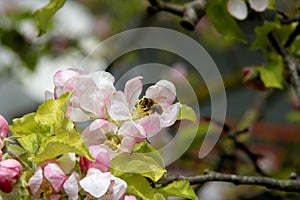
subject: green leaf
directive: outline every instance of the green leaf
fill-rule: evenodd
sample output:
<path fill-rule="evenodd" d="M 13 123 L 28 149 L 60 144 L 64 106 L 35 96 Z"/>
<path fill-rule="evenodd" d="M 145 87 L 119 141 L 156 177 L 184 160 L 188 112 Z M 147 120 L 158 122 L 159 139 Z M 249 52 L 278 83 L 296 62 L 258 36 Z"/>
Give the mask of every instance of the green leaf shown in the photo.
<path fill-rule="evenodd" d="M 179 196 L 185 198 L 194 200 L 198 200 L 198 198 L 194 191 L 191 187 L 189 183 L 189 181 L 185 180 L 178 180 L 180 181 L 175 181 L 168 185 L 160 189 L 159 191 L 166 196 Z"/>
<path fill-rule="evenodd" d="M 49 137 L 43 138 L 43 140 L 40 145 L 40 147 L 38 151 L 34 157 L 30 158 L 33 161 L 37 163 L 42 162 L 49 159 L 53 159 L 62 154 L 72 152 L 83 156 L 91 160 L 95 160 L 94 159 L 90 154 L 81 137 L 79 133 L 77 132 L 76 131 L 74 127 L 71 131 L 65 130 L 67 129 L 62 129 L 53 135 Z"/>
<path fill-rule="evenodd" d="M 20 178 L 20 180 L 18 184 L 20 185 L 19 189 L 18 190 L 18 195 L 17 200 L 30 200 L 31 198 L 31 194 L 29 193 L 28 186 L 28 180 L 33 174 L 33 172 L 31 171 L 26 171 L 24 172 L 23 172 Z"/>
<path fill-rule="evenodd" d="M 33 134 L 35 133 L 29 135 L 19 138 L 18 137 L 18 141 L 22 147 L 23 148 L 27 151 L 32 154 L 34 154 L 38 151 L 39 145 L 39 140 L 37 134 Z"/>
<path fill-rule="evenodd" d="M 9 126 L 10 131 L 12 132 L 12 136 L 23 136 L 31 134 L 34 132 L 36 132 L 36 130 L 38 127 L 38 125 L 36 121 L 34 121 L 34 116 L 35 118 L 36 113 L 30 113 L 25 115 L 21 118 L 19 118 L 13 119 L 13 121 L 12 125 Z"/>
<path fill-rule="evenodd" d="M 64 119 L 65 112 L 66 112 L 70 97 L 71 97 L 72 93 L 68 92 L 70 93 L 65 93 L 55 100 L 51 99 L 46 101 L 41 105 L 39 106 L 35 116 L 34 119 L 40 126 L 45 127 L 51 127 L 52 129 L 61 126 Z"/>
<path fill-rule="evenodd" d="M 94 159 L 90 154 L 82 139 L 80 134 L 76 130 L 72 121 L 65 117 L 65 113 L 72 93 L 65 93 L 55 100 L 49 100 L 40 105 L 36 113 L 32 113 L 18 119 L 13 120 L 13 125 L 10 126 L 12 133 L 23 148 L 25 150 L 30 154 L 28 159 L 37 163 L 50 159 L 54 159 L 58 156 L 65 153 L 73 152 L 86 157 L 93 161 Z"/>
<path fill-rule="evenodd" d="M 127 182 L 127 188 L 126 192 L 129 194 L 135 195 L 135 196 L 139 197 L 144 200 L 164 200 L 166 199 L 163 194 L 160 194 L 158 190 L 151 187 L 148 181 L 143 176 L 135 174 L 129 175 L 128 174 L 124 176 L 121 178 Z"/>
<path fill-rule="evenodd" d="M 193 109 L 190 107 L 186 105 L 182 104 L 180 104 L 180 109 L 179 114 L 177 120 L 189 120 L 193 122 L 194 123 L 198 122 L 197 121 L 197 118 L 195 113 Z"/>
<path fill-rule="evenodd" d="M 257 35 L 255 41 L 251 44 L 250 49 L 252 50 L 263 49 L 263 51 L 266 47 L 268 43 L 268 34 L 272 31 L 281 27 L 279 20 L 275 21 L 273 21 L 267 22 L 261 26 L 256 27 L 255 30 L 255 31 Z"/>
<path fill-rule="evenodd" d="M 132 173 L 139 174 L 143 176 L 147 177 L 156 182 L 158 180 L 166 173 L 166 171 L 161 163 L 158 163 L 155 159 L 151 158 L 156 155 L 155 154 L 149 153 L 136 153 L 130 154 L 132 155 L 125 153 L 117 155 L 115 158 L 112 159 L 110 164 L 111 172 L 116 176 L 121 176 L 127 173 Z"/>
<path fill-rule="evenodd" d="M 230 40 L 238 40 L 245 43 L 247 42 L 246 39 L 243 34 L 237 23 L 229 13 L 228 13 L 226 5 L 227 5 L 227 0 L 211 0 L 213 1 L 208 1 L 208 3 L 206 11 L 207 15 L 218 31 L 223 35 L 225 39 Z"/>
<path fill-rule="evenodd" d="M 257 67 L 258 71 L 259 69 L 261 79 L 264 83 L 265 87 L 270 88 L 274 88 L 283 89 L 283 74 L 282 76 L 283 69 L 282 60 L 280 56 L 273 56 L 265 66 L 261 67 Z"/>
<path fill-rule="evenodd" d="M 50 2 L 45 6 L 37 10 L 34 14 L 34 16 L 35 22 L 39 30 L 38 36 L 40 36 L 46 33 L 48 24 L 49 21 L 56 12 L 65 4 L 66 0 L 50 0 Z M 75 15 L 74 17 L 76 17 Z"/>

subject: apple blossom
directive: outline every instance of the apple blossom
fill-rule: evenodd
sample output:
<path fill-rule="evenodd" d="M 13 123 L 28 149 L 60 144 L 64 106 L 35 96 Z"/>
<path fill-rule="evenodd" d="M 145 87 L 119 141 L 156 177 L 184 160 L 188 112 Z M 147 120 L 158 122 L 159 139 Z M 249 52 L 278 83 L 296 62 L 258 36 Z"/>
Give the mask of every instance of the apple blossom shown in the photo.
<path fill-rule="evenodd" d="M 92 196 L 96 198 L 98 198 L 102 197 L 106 198 L 109 196 L 113 197 L 108 199 L 119 199 L 124 195 L 125 195 L 127 185 L 126 182 L 121 179 L 114 176 L 109 172 L 105 172 L 105 173 L 102 172 L 98 169 L 94 168 L 89 168 L 85 177 L 79 181 L 81 188 Z"/>
<path fill-rule="evenodd" d="M 116 121 L 137 120 L 142 118 L 146 118 L 152 116 L 151 120 L 152 122 L 152 131 L 157 132 L 162 128 L 167 127 L 173 125 L 177 119 L 178 113 L 179 113 L 180 103 L 178 102 L 174 104 L 173 103 L 176 97 L 176 90 L 174 84 L 166 80 L 161 80 L 154 85 L 150 86 L 146 91 L 145 95 L 141 100 L 139 97 L 142 91 L 142 78 L 143 77 L 139 76 L 129 80 L 125 85 L 124 92 L 118 91 L 112 94 L 111 100 L 108 104 L 108 113 L 112 119 Z M 155 123 L 154 116 L 161 122 L 159 124 Z M 140 126 L 142 121 L 137 122 Z M 144 119 L 148 122 L 150 120 Z M 137 107 L 133 106 L 137 105 Z"/>
<path fill-rule="evenodd" d="M 116 154 L 108 147 L 105 145 L 92 145 L 94 146 L 89 146 L 89 150 L 93 158 L 94 156 L 95 160 L 94 162 L 82 156 L 80 156 L 79 165 L 82 173 L 87 173 L 88 169 L 91 168 L 95 168 L 100 170 L 103 172 L 107 172 L 109 171 L 110 161 Z"/>
<path fill-rule="evenodd" d="M 56 73 L 54 77 L 54 83 L 55 87 L 54 94 L 55 98 L 59 97 L 62 93 L 67 92 L 73 91 L 74 93 L 70 100 L 70 104 L 67 111 L 66 116 L 76 122 L 80 122 L 89 120 L 92 118 L 104 118 L 106 115 L 106 111 L 105 107 L 111 95 L 115 90 L 114 85 L 113 87 L 114 77 L 109 73 L 104 71 L 100 71 L 91 73 L 85 71 L 71 68 L 73 69 L 63 70 Z"/>
<path fill-rule="evenodd" d="M 245 0 L 229 0 L 227 3 L 227 9 L 230 14 L 234 17 L 239 20 L 245 20 L 248 14 L 248 10 L 247 5 Z M 249 3 L 251 8 L 255 11 L 258 12 L 262 12 L 266 10 L 268 6 L 269 2 L 269 0 L 248 0 Z"/>
<path fill-rule="evenodd" d="M 33 176 L 29 179 L 28 184 L 30 192 L 34 195 L 36 194 L 43 193 L 44 196 L 48 196 L 51 198 L 52 195 L 56 195 L 63 187 L 63 185 L 67 178 L 66 176 L 58 164 L 53 161 L 54 162 L 47 162 L 43 163 L 38 167 Z"/>
<path fill-rule="evenodd" d="M 13 159 L 9 159 L 5 160 L 2 160 L 0 163 L 0 190 L 1 190 L 6 193 L 10 193 L 13 189 L 14 184 L 18 181 L 22 173 L 22 171 L 23 169 L 21 164 L 17 161 Z"/>

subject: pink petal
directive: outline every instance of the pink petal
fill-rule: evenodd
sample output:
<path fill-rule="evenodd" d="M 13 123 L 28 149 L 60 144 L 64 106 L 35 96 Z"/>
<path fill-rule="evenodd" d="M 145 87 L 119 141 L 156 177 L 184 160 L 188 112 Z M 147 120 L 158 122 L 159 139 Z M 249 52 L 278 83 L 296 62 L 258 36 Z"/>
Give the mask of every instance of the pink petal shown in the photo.
<path fill-rule="evenodd" d="M 172 105 L 164 112 L 163 113 L 160 117 L 161 123 L 161 127 L 168 127 L 174 124 L 178 117 L 179 112 L 180 108 L 180 103 L 178 102 Z"/>
<path fill-rule="evenodd" d="M 118 134 L 124 137 L 127 136 L 135 138 L 137 142 L 143 141 L 146 137 L 146 135 L 145 131 L 142 126 L 134 122 L 130 121 L 126 121 L 120 128 L 118 132 Z"/>
<path fill-rule="evenodd" d="M 0 138 L 6 138 L 8 137 L 9 129 L 8 123 L 5 118 L 1 115 L 0 116 Z"/>
<path fill-rule="evenodd" d="M 58 194 L 54 194 L 56 195 L 50 195 L 50 196 L 49 200 L 61 200 L 62 199 L 62 195 Z"/>
<path fill-rule="evenodd" d="M 89 76 L 97 86 L 97 87 L 102 88 L 108 88 L 108 90 L 115 90 L 113 86 L 114 81 L 115 79 L 109 72 L 103 71 L 99 71 L 89 74 Z"/>
<path fill-rule="evenodd" d="M 96 198 L 99 198 L 104 195 L 107 191 L 110 185 L 111 173 L 108 172 L 104 173 L 103 173 L 99 170 L 94 168 L 90 168 L 88 171 L 86 176 L 79 182 L 82 189 L 87 192 L 91 195 Z"/>
<path fill-rule="evenodd" d="M 111 176 L 111 179 L 113 183 L 114 181 L 113 186 L 113 196 L 114 198 L 112 199 L 120 199 L 125 195 L 127 186 L 127 183 L 123 180 L 114 176 Z"/>
<path fill-rule="evenodd" d="M 123 137 L 121 143 L 121 150 L 124 152 L 131 153 L 133 150 L 135 146 L 136 142 L 135 138 L 131 137 Z"/>
<path fill-rule="evenodd" d="M 246 18 L 248 14 L 247 6 L 245 0 L 229 0 L 227 3 L 227 9 L 230 15 L 231 15 L 237 19 L 242 20 L 246 19 Z"/>
<path fill-rule="evenodd" d="M 262 12 L 266 10 L 268 6 L 269 2 L 269 0 L 249 0 L 250 6 L 252 9 L 258 12 Z"/>
<path fill-rule="evenodd" d="M 72 173 L 70 177 L 67 179 L 63 185 L 63 188 L 67 195 L 68 195 L 68 199 L 71 200 L 76 200 L 78 199 L 79 185 L 79 181 L 78 183 L 79 176 L 76 172 Z"/>
<path fill-rule="evenodd" d="M 98 120 L 93 121 L 89 126 L 84 129 L 82 133 L 85 138 L 87 139 L 86 144 L 89 146 L 94 145 L 98 145 L 103 143 L 107 138 L 105 134 L 110 133 L 116 133 L 118 128 L 115 124 L 110 122 L 106 120 L 100 119 L 96 119 Z"/>
<path fill-rule="evenodd" d="M 46 165 L 44 169 L 44 175 L 46 179 L 50 182 L 54 190 L 57 192 L 61 190 L 64 182 L 66 180 L 66 176 L 59 166 L 55 163 L 50 163 Z"/>
<path fill-rule="evenodd" d="M 151 137 L 160 131 L 161 129 L 159 116 L 156 116 L 150 115 L 136 121 L 136 123 L 142 126 L 146 133 L 147 137 Z"/>
<path fill-rule="evenodd" d="M 142 91 L 143 84 L 142 83 L 142 78 L 144 77 L 139 76 L 134 78 L 133 78 L 126 82 L 124 91 L 127 101 L 129 105 L 129 110 L 132 110 L 135 105 L 137 102 Z"/>
<path fill-rule="evenodd" d="M 103 172 L 108 172 L 109 170 L 110 163 L 110 159 L 106 149 L 101 146 L 97 145 L 93 146 L 91 146 L 90 145 L 89 150 L 91 154 L 96 160 L 96 161 L 91 163 L 91 167 L 101 170 Z"/>
<path fill-rule="evenodd" d="M 113 120 L 117 121 L 121 120 L 122 121 L 131 119 L 130 111 L 128 106 L 128 102 L 127 101 L 124 93 L 120 91 L 117 91 L 112 95 L 111 100 L 108 105 L 108 112 L 110 116 Z"/>
<path fill-rule="evenodd" d="M 95 168 L 101 170 L 102 172 L 106 172 L 109 171 L 110 162 L 111 158 L 108 152 L 108 147 L 107 147 L 104 145 L 92 145 L 94 146 L 89 146 L 89 152 L 91 153 L 92 157 L 96 159 L 96 161 L 94 162 L 82 156 L 80 158 L 79 162 L 81 170 L 84 173 L 86 173 L 89 168 Z"/>
<path fill-rule="evenodd" d="M 174 101 L 176 97 L 176 89 L 174 85 L 174 84 L 169 81 L 165 80 L 161 80 L 154 85 L 149 87 L 146 91 L 146 97 L 154 99 L 157 103 L 166 108 L 167 107 L 171 105 Z"/>
<path fill-rule="evenodd" d="M 90 120 L 90 116 L 83 112 L 83 110 L 79 108 L 74 107 L 73 108 L 70 104 L 65 115 L 73 121 L 76 122 L 82 122 Z"/>
<path fill-rule="evenodd" d="M 39 189 L 42 183 L 43 177 L 43 172 L 41 167 L 38 167 L 37 171 L 34 174 L 29 180 L 28 183 L 29 189 L 32 194 L 35 194 Z"/>
<path fill-rule="evenodd" d="M 137 198 L 135 196 L 131 195 L 125 195 L 125 196 L 124 200 L 137 200 Z"/>

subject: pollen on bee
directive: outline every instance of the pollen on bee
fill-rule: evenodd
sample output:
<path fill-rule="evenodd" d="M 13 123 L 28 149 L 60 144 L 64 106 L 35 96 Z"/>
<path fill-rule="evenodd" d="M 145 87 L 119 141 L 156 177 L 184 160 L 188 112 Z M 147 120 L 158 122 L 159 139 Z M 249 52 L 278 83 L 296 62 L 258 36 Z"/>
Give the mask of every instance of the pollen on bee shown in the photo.
<path fill-rule="evenodd" d="M 162 114 L 162 110 L 161 106 L 156 103 L 153 99 L 149 98 L 148 98 L 144 96 L 143 98 L 138 101 L 138 107 L 141 112 L 145 115 L 148 115 L 153 113 L 156 112 L 159 114 Z"/>

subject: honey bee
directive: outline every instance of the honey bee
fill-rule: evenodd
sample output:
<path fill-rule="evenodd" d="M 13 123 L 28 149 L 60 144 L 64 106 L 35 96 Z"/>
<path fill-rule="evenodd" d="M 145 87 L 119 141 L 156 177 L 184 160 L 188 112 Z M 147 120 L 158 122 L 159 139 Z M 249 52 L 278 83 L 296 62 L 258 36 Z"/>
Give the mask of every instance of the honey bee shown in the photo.
<path fill-rule="evenodd" d="M 153 100 L 154 99 L 148 98 L 144 96 L 143 98 L 138 101 L 138 107 L 140 110 L 141 111 L 146 115 L 148 115 L 156 112 L 157 113 L 161 115 L 163 111 L 162 107 Z"/>

